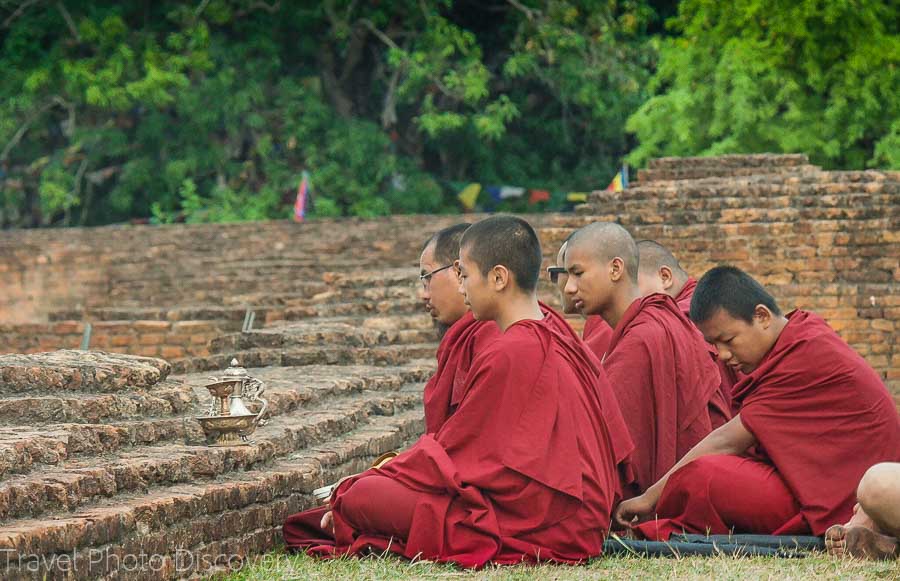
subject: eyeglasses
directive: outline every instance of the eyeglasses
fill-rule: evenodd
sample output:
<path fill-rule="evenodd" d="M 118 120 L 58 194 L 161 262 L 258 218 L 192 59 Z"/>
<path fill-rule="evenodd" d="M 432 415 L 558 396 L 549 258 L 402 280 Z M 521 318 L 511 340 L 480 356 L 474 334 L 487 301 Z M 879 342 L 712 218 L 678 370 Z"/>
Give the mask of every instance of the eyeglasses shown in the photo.
<path fill-rule="evenodd" d="M 451 265 L 444 266 L 427 273 L 419 275 L 419 279 L 422 283 L 423 287 L 427 287 L 430 283 L 432 276 L 440 272 L 454 267 L 456 264 L 449 264 Z"/>
<path fill-rule="evenodd" d="M 558 277 L 563 274 L 568 273 L 564 267 L 554 266 L 549 266 L 547 270 L 549 277 L 552 283 L 558 283 Z"/>

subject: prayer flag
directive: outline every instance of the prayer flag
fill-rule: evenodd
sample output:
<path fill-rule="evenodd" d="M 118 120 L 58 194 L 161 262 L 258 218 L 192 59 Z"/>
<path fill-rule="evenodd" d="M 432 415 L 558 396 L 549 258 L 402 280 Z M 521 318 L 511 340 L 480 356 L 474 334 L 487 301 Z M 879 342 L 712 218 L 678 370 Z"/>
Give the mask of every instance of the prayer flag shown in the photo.
<path fill-rule="evenodd" d="M 498 201 L 501 199 L 501 187 L 497 186 L 487 186 L 486 190 L 493 200 Z"/>
<path fill-rule="evenodd" d="M 628 185 L 628 171 L 627 166 L 623 165 L 623 166 L 606 189 L 608 191 L 618 192 L 627 189 Z"/>
<path fill-rule="evenodd" d="M 301 181 L 298 189 L 294 207 L 293 220 L 298 223 L 304 221 L 306 204 L 309 188 L 310 177 L 308 171 L 304 170 L 302 173 Z"/>
<path fill-rule="evenodd" d="M 531 190 L 529 198 L 529 204 L 535 204 L 542 201 L 550 201 L 550 192 L 546 190 Z"/>
<path fill-rule="evenodd" d="M 519 187 L 505 186 L 501 186 L 499 194 L 500 199 L 517 198 L 521 197 L 525 193 L 525 188 Z"/>
<path fill-rule="evenodd" d="M 457 196 L 463 206 L 467 210 L 472 210 L 475 206 L 476 201 L 481 191 L 482 187 L 480 183 L 471 183 L 460 191 Z"/>
<path fill-rule="evenodd" d="M 588 192 L 569 192 L 566 196 L 566 200 L 569 202 L 582 203 L 586 202 L 588 198 Z"/>

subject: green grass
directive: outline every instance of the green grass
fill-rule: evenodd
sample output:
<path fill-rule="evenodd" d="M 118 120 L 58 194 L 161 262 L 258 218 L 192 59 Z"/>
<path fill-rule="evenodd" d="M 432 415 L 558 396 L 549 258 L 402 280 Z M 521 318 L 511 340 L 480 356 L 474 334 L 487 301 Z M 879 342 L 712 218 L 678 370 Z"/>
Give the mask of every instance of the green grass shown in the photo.
<path fill-rule="evenodd" d="M 322 560 L 304 555 L 288 555 L 280 550 L 260 557 L 240 570 L 223 578 L 227 581 L 263 581 L 313 579 L 367 580 L 372 579 L 434 579 L 525 580 L 538 579 L 542 581 L 561 579 L 587 580 L 678 579 L 770 579 L 777 580 L 792 579 L 803 580 L 817 578 L 840 579 L 900 579 L 900 561 L 874 562 L 851 559 L 838 560 L 819 554 L 800 559 L 746 558 L 718 557 L 708 558 L 694 557 L 677 559 L 657 558 L 613 557 L 597 559 L 584 566 L 566 566 L 556 565 L 491 567 L 480 571 L 471 571 L 425 561 L 411 562 L 392 556 Z"/>

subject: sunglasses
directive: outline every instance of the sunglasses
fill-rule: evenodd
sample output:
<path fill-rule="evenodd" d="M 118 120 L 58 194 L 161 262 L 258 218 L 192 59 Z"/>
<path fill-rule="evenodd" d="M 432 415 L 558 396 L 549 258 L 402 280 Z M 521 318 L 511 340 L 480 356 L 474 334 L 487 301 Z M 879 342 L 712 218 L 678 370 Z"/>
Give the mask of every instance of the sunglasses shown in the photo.
<path fill-rule="evenodd" d="M 567 272 L 564 267 L 554 266 L 549 266 L 547 270 L 551 283 L 557 283 L 559 276 Z"/>

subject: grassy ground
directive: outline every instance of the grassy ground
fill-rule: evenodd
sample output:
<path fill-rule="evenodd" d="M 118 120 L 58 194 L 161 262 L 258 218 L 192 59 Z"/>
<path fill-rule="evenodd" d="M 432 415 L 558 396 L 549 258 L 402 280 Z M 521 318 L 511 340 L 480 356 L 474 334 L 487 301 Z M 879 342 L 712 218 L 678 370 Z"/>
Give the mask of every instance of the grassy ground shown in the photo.
<path fill-rule="evenodd" d="M 823 554 L 800 559 L 744 558 L 719 557 L 709 558 L 696 557 L 677 559 L 641 559 L 633 557 L 613 557 L 598 559 L 585 566 L 530 566 L 496 567 L 476 572 L 461 570 L 452 566 L 423 562 L 408 562 L 392 556 L 359 559 L 351 558 L 323 561 L 303 555 L 288 555 L 276 551 L 262 557 L 252 564 L 223 578 L 228 581 L 265 581 L 307 579 L 338 579 L 342 580 L 373 579 L 473 579 L 497 581 L 536 579 L 547 581 L 558 579 L 588 580 L 677 579 L 752 579 L 803 580 L 815 578 L 842 579 L 900 579 L 900 561 L 886 562 L 869 562 L 850 559 L 836 560 Z"/>

